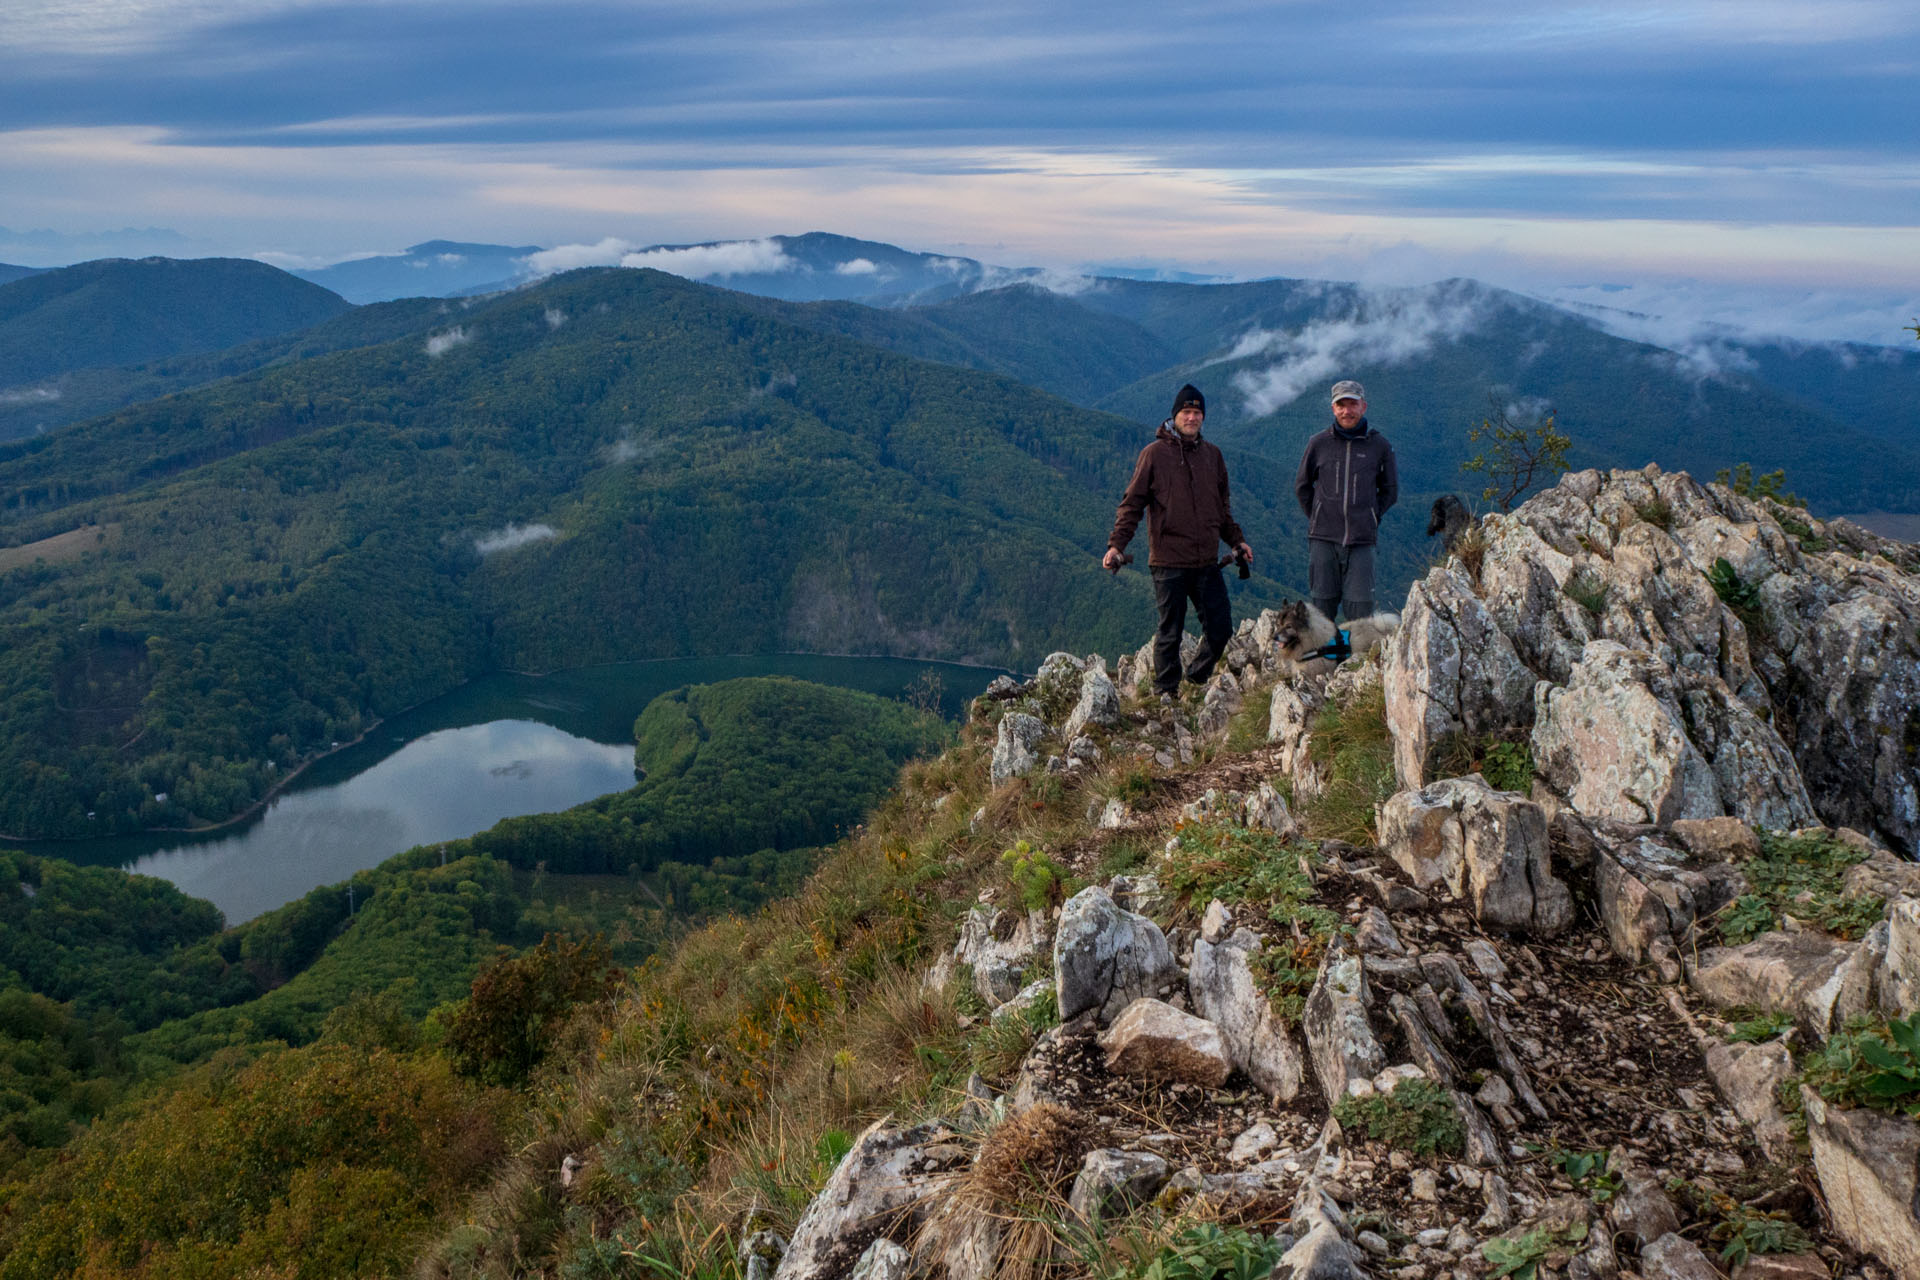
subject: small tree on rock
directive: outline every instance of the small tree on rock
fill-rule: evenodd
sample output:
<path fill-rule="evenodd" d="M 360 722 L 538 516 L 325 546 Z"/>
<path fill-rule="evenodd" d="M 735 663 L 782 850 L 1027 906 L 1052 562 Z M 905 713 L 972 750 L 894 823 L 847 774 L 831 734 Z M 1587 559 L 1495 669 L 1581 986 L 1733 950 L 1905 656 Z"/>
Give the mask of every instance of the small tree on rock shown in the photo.
<path fill-rule="evenodd" d="M 1572 440 L 1557 429 L 1555 415 L 1550 409 L 1528 425 L 1514 422 L 1509 409 L 1490 397 L 1490 413 L 1478 427 L 1469 430 L 1468 444 L 1482 446 L 1480 451 L 1461 464 L 1463 471 L 1484 475 L 1489 482 L 1482 492 L 1482 498 L 1508 512 L 1517 499 L 1568 469 L 1567 454 Z"/>

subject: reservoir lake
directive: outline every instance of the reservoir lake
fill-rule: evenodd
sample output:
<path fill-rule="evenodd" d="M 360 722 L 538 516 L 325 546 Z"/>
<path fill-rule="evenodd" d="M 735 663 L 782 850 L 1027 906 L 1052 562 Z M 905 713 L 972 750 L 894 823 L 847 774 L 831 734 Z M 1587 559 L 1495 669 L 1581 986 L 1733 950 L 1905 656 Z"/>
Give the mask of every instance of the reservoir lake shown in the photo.
<path fill-rule="evenodd" d="M 111 865 L 169 880 L 190 895 L 211 900 L 235 925 L 417 845 L 471 836 L 510 816 L 562 810 L 634 784 L 633 721 L 652 699 L 675 688 L 748 676 L 782 675 L 896 698 L 937 679 L 943 713 L 951 719 L 999 673 L 996 669 L 890 658 L 778 655 L 658 660 L 562 671 L 542 676 L 499 674 L 483 677 L 431 702 L 389 718 L 355 743 L 318 760 L 249 820 L 204 833 L 164 832 L 86 841 L 27 842 L 27 851 L 90 865 Z"/>

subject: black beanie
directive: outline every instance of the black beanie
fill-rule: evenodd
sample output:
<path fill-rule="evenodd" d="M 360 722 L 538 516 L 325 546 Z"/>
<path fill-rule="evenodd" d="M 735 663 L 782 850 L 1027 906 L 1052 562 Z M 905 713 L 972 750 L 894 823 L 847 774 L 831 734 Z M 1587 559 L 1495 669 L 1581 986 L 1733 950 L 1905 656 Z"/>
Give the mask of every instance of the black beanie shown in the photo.
<path fill-rule="evenodd" d="M 1174 400 L 1170 416 L 1176 416 L 1182 408 L 1191 405 L 1199 409 L 1205 415 L 1205 400 L 1201 392 L 1191 384 L 1186 384 L 1180 389 Z"/>

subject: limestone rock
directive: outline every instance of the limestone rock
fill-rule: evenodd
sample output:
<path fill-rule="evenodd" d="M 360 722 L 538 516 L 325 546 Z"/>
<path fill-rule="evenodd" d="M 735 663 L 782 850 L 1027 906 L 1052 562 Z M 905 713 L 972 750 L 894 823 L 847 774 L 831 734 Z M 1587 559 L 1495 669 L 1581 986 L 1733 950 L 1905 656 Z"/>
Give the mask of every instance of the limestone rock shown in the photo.
<path fill-rule="evenodd" d="M 1609 1220 L 1615 1231 L 1630 1238 L 1642 1250 L 1655 1241 L 1679 1230 L 1681 1225 L 1677 1211 L 1656 1178 L 1643 1168 L 1633 1167 L 1625 1171 L 1623 1182 L 1609 1209 Z"/>
<path fill-rule="evenodd" d="M 1233 1063 L 1220 1029 L 1212 1023 L 1183 1012 L 1162 1001 L 1146 997 L 1130 1003 L 1100 1039 L 1106 1052 L 1108 1069 L 1119 1074 L 1161 1083 L 1187 1083 L 1218 1088 L 1232 1073 Z"/>
<path fill-rule="evenodd" d="M 1289 1226 L 1296 1242 L 1283 1256 L 1272 1273 L 1274 1280 L 1364 1280 L 1365 1273 L 1360 1269 L 1347 1236 L 1347 1224 L 1336 1203 L 1315 1178 L 1310 1178 L 1302 1185 Z"/>
<path fill-rule="evenodd" d="M 1564 928 L 1573 918 L 1570 890 L 1552 874 L 1545 812 L 1537 805 L 1514 794 L 1494 791 L 1478 774 L 1441 781 L 1420 790 L 1399 792 L 1380 808 L 1381 846 L 1422 890 L 1444 884 L 1455 897 L 1467 901 L 1484 925 L 1552 933 Z"/>
<path fill-rule="evenodd" d="M 856 1260 L 847 1248 L 869 1224 L 884 1222 L 915 1206 L 943 1186 L 968 1162 L 965 1149 L 950 1141 L 951 1131 L 940 1125 L 922 1125 L 906 1129 L 892 1128 L 883 1119 L 864 1131 L 802 1215 L 789 1246 L 775 1273 L 776 1280 L 822 1280 L 840 1274 Z"/>
<path fill-rule="evenodd" d="M 1089 664 L 1081 679 L 1079 698 L 1064 725 L 1061 736 L 1070 742 L 1090 725 L 1105 727 L 1116 723 L 1120 716 L 1120 704 L 1117 690 L 1101 665 Z"/>
<path fill-rule="evenodd" d="M 1721 1095 L 1750 1128 L 1766 1153 L 1775 1160 L 1790 1163 L 1795 1157 L 1795 1140 L 1778 1099 L 1778 1088 L 1795 1070 L 1790 1051 L 1782 1041 L 1760 1044 L 1712 1043 L 1705 1054 L 1705 1068 Z"/>
<path fill-rule="evenodd" d="M 1170 1179 L 1172 1171 L 1166 1160 L 1152 1153 L 1100 1148 L 1088 1154 L 1074 1182 L 1068 1198 L 1071 1211 L 1084 1223 L 1093 1223 L 1151 1202 Z"/>
<path fill-rule="evenodd" d="M 1308 1047 L 1308 1054 L 1324 1097 L 1336 1102 L 1347 1094 L 1351 1081 L 1369 1081 L 1386 1066 L 1385 1054 L 1373 1033 L 1367 1018 L 1368 990 L 1360 957 L 1335 944 L 1328 952 L 1305 1004 L 1302 1027 Z"/>
<path fill-rule="evenodd" d="M 1036 717 L 1022 712 L 1008 712 L 999 722 L 995 747 L 991 758 L 990 777 L 993 785 L 998 786 L 1013 778 L 1028 774 L 1040 763 L 1036 748 L 1047 732 L 1046 724 Z"/>
<path fill-rule="evenodd" d="M 1670 964 L 1684 946 L 1696 921 L 1707 918 L 1745 891 L 1746 880 L 1737 867 L 1726 863 L 1698 863 L 1683 852 L 1649 835 L 1610 845 L 1595 855 L 1594 884 L 1599 910 L 1615 954 L 1636 963 L 1664 959 Z M 1669 980 L 1680 977 L 1676 967 Z"/>
<path fill-rule="evenodd" d="M 1823 1036 L 1848 1018 L 1867 1011 L 1871 990 L 1871 973 L 1849 964 L 1860 944 L 1840 942 L 1813 931 L 1800 933 L 1769 932 L 1740 946 L 1705 948 L 1689 966 L 1689 980 L 1694 989 L 1719 1009 L 1746 1007 L 1789 1013 L 1803 1025 Z"/>
<path fill-rule="evenodd" d="M 1254 978 L 1251 959 L 1261 951 L 1259 936 L 1247 928 L 1225 934 L 1231 923 L 1223 907 L 1215 916 L 1216 903 L 1209 907 L 1201 938 L 1194 943 L 1187 987 L 1195 1010 L 1221 1029 L 1232 1062 L 1273 1102 L 1289 1101 L 1297 1094 L 1304 1072 L 1303 1059 L 1292 1034 L 1275 1014 L 1270 1001 Z M 1210 941 L 1204 932 L 1211 923 L 1217 940 Z"/>
<path fill-rule="evenodd" d="M 1916 1218 L 1916 1205 L 1920 1203 L 1920 1125 L 1910 1118 L 1866 1109 L 1843 1110 L 1825 1103 L 1814 1090 L 1802 1087 L 1802 1098 L 1815 1167 L 1835 1232 L 1855 1247 L 1878 1257 L 1900 1277 L 1920 1276 L 1920 1218 Z"/>
<path fill-rule="evenodd" d="M 1816 1253 L 1760 1254 L 1752 1256 L 1733 1271 L 1733 1280 L 1831 1280 L 1831 1272 L 1825 1261 Z"/>
<path fill-rule="evenodd" d="M 1255 792 L 1245 800 L 1243 824 L 1251 830 L 1270 832 L 1282 839 L 1292 839 L 1300 833 L 1300 827 L 1282 795 L 1268 782 L 1263 781 Z"/>
<path fill-rule="evenodd" d="M 1920 1009 L 1920 897 L 1903 896 L 1890 903 L 1886 920 L 1887 938 L 1883 966 L 1876 982 L 1878 1004 L 1892 1016 L 1905 1018 Z"/>
<path fill-rule="evenodd" d="M 1122 910 L 1103 889 L 1096 886 L 1081 891 L 1064 905 L 1054 941 L 1054 968 L 1059 1015 L 1065 1021 L 1091 1010 L 1105 1023 L 1138 998 L 1155 995 L 1178 973 L 1164 934 L 1150 919 Z"/>
<path fill-rule="evenodd" d="M 1534 674 L 1524 665 L 1457 562 L 1437 568 L 1410 589 L 1399 627 L 1388 643 L 1382 666 L 1388 721 L 1393 735 L 1396 773 L 1401 788 L 1418 788 L 1431 779 L 1433 755 L 1450 738 L 1496 735 L 1532 724 Z"/>
<path fill-rule="evenodd" d="M 882 1238 L 874 1242 L 858 1260 L 848 1280 L 908 1280 L 912 1258 L 907 1250 L 889 1240 Z"/>
<path fill-rule="evenodd" d="M 1640 1272 L 1644 1280 L 1722 1280 L 1722 1274 L 1694 1242 L 1676 1233 L 1669 1233 L 1642 1248 Z"/>
<path fill-rule="evenodd" d="M 1744 862 L 1758 856 L 1761 851 L 1758 839 L 1751 825 L 1736 818 L 1722 816 L 1708 819 L 1683 819 L 1672 824 L 1672 833 L 1692 856 L 1705 861 Z"/>
<path fill-rule="evenodd" d="M 1019 912 L 977 905 L 969 910 L 952 954 L 952 966 L 962 964 L 972 967 L 975 993 L 992 1009 L 1013 998 L 1023 987 L 1025 973 L 1050 942 L 1049 922 L 1044 912 Z"/>

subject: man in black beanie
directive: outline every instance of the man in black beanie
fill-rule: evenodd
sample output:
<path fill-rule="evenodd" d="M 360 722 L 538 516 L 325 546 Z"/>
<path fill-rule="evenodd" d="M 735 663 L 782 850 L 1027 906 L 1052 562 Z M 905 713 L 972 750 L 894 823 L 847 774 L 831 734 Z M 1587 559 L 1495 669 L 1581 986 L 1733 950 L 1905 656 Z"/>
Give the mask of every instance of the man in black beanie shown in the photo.
<path fill-rule="evenodd" d="M 1170 416 L 1142 452 L 1118 509 L 1102 564 L 1111 572 L 1118 572 L 1124 551 L 1145 512 L 1149 529 L 1149 562 L 1160 620 L 1154 641 L 1155 690 L 1165 696 L 1177 695 L 1181 677 L 1180 650 L 1189 599 L 1198 611 L 1205 639 L 1185 677 L 1198 684 L 1207 681 L 1232 634 L 1227 587 L 1217 560 L 1219 544 L 1226 541 L 1244 564 L 1251 564 L 1253 554 L 1231 512 L 1227 471 L 1220 449 L 1201 438 L 1206 406 L 1202 394 L 1189 383 L 1177 393 Z"/>

